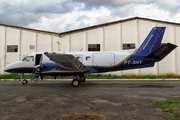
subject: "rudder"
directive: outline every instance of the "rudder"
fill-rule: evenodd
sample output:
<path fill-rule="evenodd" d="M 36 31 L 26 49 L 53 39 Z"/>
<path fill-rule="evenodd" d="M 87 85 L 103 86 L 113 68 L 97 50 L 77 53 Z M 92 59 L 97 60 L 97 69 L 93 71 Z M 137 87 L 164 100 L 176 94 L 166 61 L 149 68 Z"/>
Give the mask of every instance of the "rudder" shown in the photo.
<path fill-rule="evenodd" d="M 136 54 L 148 55 L 149 54 L 156 50 L 156 49 L 160 47 L 161 43 L 166 27 L 154 27 L 148 35 L 145 40 L 137 51 Z"/>

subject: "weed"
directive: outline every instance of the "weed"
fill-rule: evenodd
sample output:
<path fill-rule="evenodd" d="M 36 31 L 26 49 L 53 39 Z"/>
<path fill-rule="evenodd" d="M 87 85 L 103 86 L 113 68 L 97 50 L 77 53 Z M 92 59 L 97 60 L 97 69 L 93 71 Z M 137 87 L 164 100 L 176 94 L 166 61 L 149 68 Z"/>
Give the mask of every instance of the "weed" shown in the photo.
<path fill-rule="evenodd" d="M 157 108 L 162 110 L 162 112 L 167 112 L 173 114 L 174 118 L 173 120 L 179 120 L 180 118 L 180 97 L 179 97 L 175 99 L 171 99 L 163 101 L 154 101 L 150 103 L 149 107 L 156 109 L 157 109 Z"/>
<path fill-rule="evenodd" d="M 118 76 L 120 75 L 103 74 L 89 74 L 84 76 L 86 77 L 84 78 L 89 79 L 170 79 L 175 78 L 180 79 L 180 75 L 173 74 L 157 75 L 142 75 L 130 74 L 124 75 Z M 20 75 L 16 74 L 1 74 L 0 77 L 0 79 L 20 79 Z M 22 77 L 25 79 L 30 79 L 35 75 L 31 74 L 26 74 Z M 64 77 L 58 76 L 57 79 L 72 79 L 72 76 Z M 51 76 L 53 77 L 49 76 L 43 76 L 44 79 L 52 79 L 55 77 Z"/>

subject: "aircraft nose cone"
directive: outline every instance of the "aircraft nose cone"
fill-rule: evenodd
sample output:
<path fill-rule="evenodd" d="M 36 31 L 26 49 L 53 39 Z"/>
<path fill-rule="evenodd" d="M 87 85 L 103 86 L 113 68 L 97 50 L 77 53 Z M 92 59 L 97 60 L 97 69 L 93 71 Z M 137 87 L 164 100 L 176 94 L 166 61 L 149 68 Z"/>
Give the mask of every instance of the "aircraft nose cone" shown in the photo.
<path fill-rule="evenodd" d="M 12 63 L 6 66 L 5 66 L 3 70 L 5 71 L 3 72 L 15 72 L 15 69 L 19 63 L 19 60 L 18 62 Z"/>
<path fill-rule="evenodd" d="M 13 65 L 11 64 L 9 66 L 8 64 L 5 68 L 4 66 L 4 70 L 3 68 L 4 72 L 12 72 Z"/>

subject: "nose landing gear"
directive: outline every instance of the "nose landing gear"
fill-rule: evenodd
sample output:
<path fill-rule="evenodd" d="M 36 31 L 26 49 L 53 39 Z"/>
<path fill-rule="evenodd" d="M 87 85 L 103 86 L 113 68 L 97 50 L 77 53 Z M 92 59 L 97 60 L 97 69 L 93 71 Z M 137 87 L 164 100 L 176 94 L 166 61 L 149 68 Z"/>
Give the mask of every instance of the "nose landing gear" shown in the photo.
<path fill-rule="evenodd" d="M 23 82 L 22 83 L 23 85 L 27 85 L 28 83 L 29 82 L 25 79 L 21 81 Z"/>
<path fill-rule="evenodd" d="M 28 83 L 29 82 L 25 79 L 23 80 L 24 73 L 21 73 L 21 79 L 22 85 L 27 85 Z"/>

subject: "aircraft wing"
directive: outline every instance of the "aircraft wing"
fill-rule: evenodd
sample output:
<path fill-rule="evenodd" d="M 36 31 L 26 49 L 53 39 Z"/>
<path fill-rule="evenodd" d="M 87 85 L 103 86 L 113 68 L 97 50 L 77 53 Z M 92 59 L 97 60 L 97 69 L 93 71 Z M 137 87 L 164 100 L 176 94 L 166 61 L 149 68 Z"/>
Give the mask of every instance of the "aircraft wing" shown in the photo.
<path fill-rule="evenodd" d="M 44 53 L 49 59 L 50 57 L 50 60 L 54 62 L 61 67 L 64 68 L 71 70 L 78 70 L 82 72 L 90 70 L 88 68 L 76 58 L 72 55 L 68 54 L 64 54 L 48 53 Z"/>

